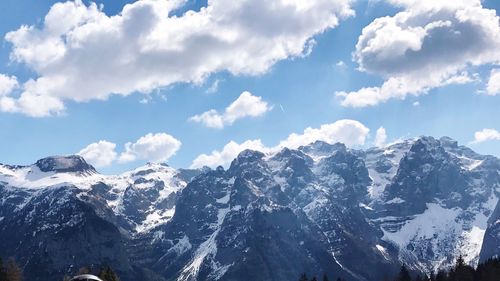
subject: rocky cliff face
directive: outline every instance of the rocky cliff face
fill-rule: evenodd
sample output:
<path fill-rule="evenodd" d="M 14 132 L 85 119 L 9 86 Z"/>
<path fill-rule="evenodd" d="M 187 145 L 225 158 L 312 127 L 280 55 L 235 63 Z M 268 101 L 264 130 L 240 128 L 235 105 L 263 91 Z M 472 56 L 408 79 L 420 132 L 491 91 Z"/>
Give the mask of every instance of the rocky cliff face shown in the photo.
<path fill-rule="evenodd" d="M 350 280 L 381 280 L 394 274 L 402 262 L 417 271 L 430 272 L 440 267 L 449 265 L 461 254 L 471 265 L 500 253 L 499 224 L 500 160 L 494 157 L 480 155 L 448 138 L 423 137 L 393 144 L 386 147 L 363 150 L 348 149 L 345 145 L 316 142 L 295 150 L 285 148 L 269 154 L 249 150 L 241 152 L 227 170 L 222 168 L 200 171 L 176 170 L 164 165 L 151 164 L 117 176 L 102 176 L 77 156 L 45 158 L 30 166 L 0 166 L 0 256 L 18 256 L 31 280 L 46 280 L 48 276 L 58 276 L 81 265 L 107 263 L 118 269 L 125 280 L 294 280 L 303 272 L 319 275 L 326 273 L 332 278 L 340 277 Z"/>
<path fill-rule="evenodd" d="M 170 220 L 174 214 L 176 198 L 189 179 L 177 171 L 165 165 L 151 164 L 117 176 L 107 176 L 98 174 L 94 168 L 78 156 L 58 156 L 41 159 L 31 166 L 16 166 L 0 165 L 0 255 L 4 257 L 15 256 L 23 266 L 27 280 L 50 280 L 55 276 L 62 277 L 66 273 L 76 272 L 80 266 L 107 264 L 112 266 L 123 275 L 125 280 L 143 279 L 143 275 L 155 279 L 155 274 L 135 266 L 128 252 L 129 245 L 135 236 Z"/>
<path fill-rule="evenodd" d="M 396 174 L 386 187 L 378 201 L 373 204 L 374 213 L 373 221 L 377 222 L 384 233 L 383 239 L 397 245 L 399 249 L 399 259 L 422 271 L 429 272 L 452 264 L 460 254 L 471 264 L 477 264 L 488 220 L 491 216 L 498 201 L 500 181 L 497 158 L 479 155 L 446 137 L 440 140 L 429 138 L 421 138 L 415 141 L 401 159 Z"/>

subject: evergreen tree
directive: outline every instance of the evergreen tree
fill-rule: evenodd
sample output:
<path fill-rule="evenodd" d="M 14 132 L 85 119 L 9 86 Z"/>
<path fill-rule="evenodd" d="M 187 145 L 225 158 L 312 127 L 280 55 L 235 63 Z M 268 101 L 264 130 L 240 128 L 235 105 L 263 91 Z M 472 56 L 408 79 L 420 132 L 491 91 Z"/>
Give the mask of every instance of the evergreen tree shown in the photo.
<path fill-rule="evenodd" d="M 310 280 L 313 281 L 317 281 L 317 278 L 315 276 Z"/>
<path fill-rule="evenodd" d="M 324 274 L 323 279 L 323 281 L 329 281 L 329 280 L 326 274 Z"/>
<path fill-rule="evenodd" d="M 448 279 L 452 281 L 474 281 L 474 278 L 475 272 L 474 268 L 466 264 L 462 256 L 459 256 L 456 262 L 456 264 L 454 268 L 450 271 L 449 277 Z"/>
<path fill-rule="evenodd" d="M 309 279 L 307 277 L 306 273 L 304 273 L 300 276 L 299 281 L 309 281 Z"/>
<path fill-rule="evenodd" d="M 3 259 L 1 257 L 0 259 L 0 281 L 6 281 L 6 275 L 5 268 L 3 263 Z"/>
<path fill-rule="evenodd" d="M 23 280 L 23 276 L 21 268 L 19 267 L 13 258 L 10 258 L 8 261 L 5 269 L 6 281 L 21 281 Z"/>
<path fill-rule="evenodd" d="M 448 281 L 448 279 L 446 271 L 440 270 L 437 274 L 435 278 L 435 281 Z"/>
<path fill-rule="evenodd" d="M 495 259 L 490 259 L 483 263 L 484 264 L 479 265 L 475 273 L 475 280 L 482 281 L 489 281 L 498 280 L 500 275 L 500 258 L 493 258 Z"/>
<path fill-rule="evenodd" d="M 414 281 L 500 281 L 500 258 L 492 258 L 481 264 L 475 269 L 465 263 L 464 259 L 460 256 L 457 260 L 455 265 L 447 271 L 445 270 L 439 270 L 436 276 L 432 272 L 430 276 L 424 276 L 423 278 L 417 275 Z M 407 280 L 412 281 L 407 270 L 403 265 L 396 281 Z M 341 281 L 340 277 L 337 281 Z"/>
<path fill-rule="evenodd" d="M 90 268 L 87 266 L 83 266 L 85 267 L 81 267 L 78 272 L 78 275 L 86 274 L 90 274 L 91 272 Z"/>
<path fill-rule="evenodd" d="M 411 278 L 409 272 L 404 264 L 403 266 L 402 264 L 399 275 L 398 276 L 397 281 L 411 281 Z"/>
<path fill-rule="evenodd" d="M 110 266 L 105 266 L 103 267 L 102 267 L 99 273 L 99 278 L 100 278 L 104 281 L 118 281 L 120 280 L 118 277 L 111 268 Z"/>

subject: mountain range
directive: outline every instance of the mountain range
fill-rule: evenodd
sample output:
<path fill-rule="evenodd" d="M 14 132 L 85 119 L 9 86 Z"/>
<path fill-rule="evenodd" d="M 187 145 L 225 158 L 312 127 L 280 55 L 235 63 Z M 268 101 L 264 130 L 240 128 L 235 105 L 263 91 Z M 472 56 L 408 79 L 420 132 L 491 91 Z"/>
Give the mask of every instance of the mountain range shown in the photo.
<path fill-rule="evenodd" d="M 460 255 L 472 266 L 500 253 L 500 159 L 487 155 L 481 155 L 449 138 L 421 137 L 399 141 L 381 148 L 351 149 L 340 143 L 331 144 L 319 141 L 294 149 L 284 148 L 278 151 L 265 153 L 249 150 L 242 151 L 227 168 L 175 169 L 165 164 L 150 164 L 119 175 L 101 175 L 81 157 L 76 155 L 48 157 L 27 166 L 0 165 L 0 257 L 15 257 L 24 269 L 26 280 L 61 280 L 64 275 L 73 273 L 81 266 L 106 264 L 112 266 L 125 281 L 258 280 L 296 280 L 303 272 L 350 280 L 384 280 L 395 275 L 403 262 L 411 271 L 428 274 L 452 265 Z"/>

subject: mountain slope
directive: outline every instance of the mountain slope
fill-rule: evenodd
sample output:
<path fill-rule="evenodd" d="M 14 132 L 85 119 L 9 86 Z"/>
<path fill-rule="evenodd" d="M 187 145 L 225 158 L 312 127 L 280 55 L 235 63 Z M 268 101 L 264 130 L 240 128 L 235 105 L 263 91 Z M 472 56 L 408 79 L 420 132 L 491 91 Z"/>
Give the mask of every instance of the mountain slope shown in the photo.
<path fill-rule="evenodd" d="M 40 160 L 29 166 L 0 165 L 0 256 L 17 256 L 31 280 L 46 280 L 48 276 L 60 276 L 82 265 L 109 263 L 128 280 L 294 280 L 303 272 L 355 280 L 382 280 L 396 273 L 401 262 L 407 264 L 412 270 L 428 273 L 449 265 L 461 254 L 470 265 L 500 253 L 499 224 L 500 160 L 492 156 L 480 155 L 448 138 L 421 137 L 392 144 L 386 147 L 363 150 L 351 149 L 342 144 L 330 144 L 318 141 L 296 149 L 287 148 L 267 154 L 250 150 L 242 151 L 227 170 L 221 167 L 214 170 L 177 170 L 162 164 L 150 164 L 117 176 L 102 175 L 78 156 L 51 157 Z"/>
<path fill-rule="evenodd" d="M 177 194 L 185 187 L 186 183 L 182 175 L 174 169 L 163 165 L 150 164 L 118 176 L 107 176 L 98 174 L 95 169 L 78 156 L 58 156 L 41 159 L 31 166 L 16 166 L 0 165 L 0 255 L 4 257 L 15 256 L 24 266 L 28 280 L 46 280 L 56 276 L 61 276 L 68 272 L 73 272 L 82 266 L 94 264 L 110 264 L 119 272 L 126 276 L 125 280 L 131 280 L 143 274 L 142 269 L 136 269 L 130 260 L 127 245 L 138 234 L 170 220 L 174 212 Z"/>

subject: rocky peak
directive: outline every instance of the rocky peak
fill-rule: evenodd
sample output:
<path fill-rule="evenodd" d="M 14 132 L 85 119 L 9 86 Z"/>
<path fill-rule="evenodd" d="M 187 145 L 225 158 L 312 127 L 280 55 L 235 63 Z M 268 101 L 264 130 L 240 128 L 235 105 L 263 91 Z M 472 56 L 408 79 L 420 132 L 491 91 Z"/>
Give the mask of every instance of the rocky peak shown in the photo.
<path fill-rule="evenodd" d="M 286 162 L 290 165 L 294 165 L 297 163 L 312 165 L 313 160 L 306 154 L 299 150 L 292 150 L 288 148 L 283 148 L 282 150 L 272 157 L 272 159 L 279 161 L 284 161 Z"/>
<path fill-rule="evenodd" d="M 76 155 L 69 155 L 67 156 L 53 156 L 45 158 L 38 160 L 35 164 L 42 172 L 71 173 L 75 173 L 88 174 L 97 173 L 94 167 L 89 164 L 85 161 L 83 157 Z"/>
<path fill-rule="evenodd" d="M 259 168 L 263 165 L 262 160 L 265 156 L 263 152 L 247 149 L 239 153 L 239 154 L 232 162 L 229 169 L 232 173 L 239 173 L 245 170 L 248 171 L 254 170 Z"/>
<path fill-rule="evenodd" d="M 444 136 L 439 139 L 440 143 L 444 146 L 452 148 L 457 148 L 458 146 L 458 142 L 450 137 Z"/>
<path fill-rule="evenodd" d="M 330 155 L 336 151 L 346 151 L 347 147 L 342 143 L 329 144 L 329 143 L 322 141 L 316 141 L 308 145 L 299 147 L 298 151 L 299 150 L 305 153 L 310 155 L 319 157 L 322 156 Z"/>

